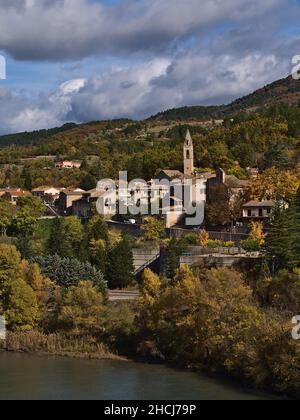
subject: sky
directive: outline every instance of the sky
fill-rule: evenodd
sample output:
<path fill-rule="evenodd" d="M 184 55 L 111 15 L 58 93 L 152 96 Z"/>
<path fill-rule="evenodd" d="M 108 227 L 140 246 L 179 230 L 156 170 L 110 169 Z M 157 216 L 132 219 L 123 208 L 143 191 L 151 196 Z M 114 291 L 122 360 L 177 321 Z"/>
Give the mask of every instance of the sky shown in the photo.
<path fill-rule="evenodd" d="M 58 126 L 70 121 L 79 122 L 117 118 L 128 118 L 141 119 L 167 109 L 188 105 L 213 105 L 227 103 L 291 73 L 292 69 L 292 57 L 300 54 L 300 2 L 296 0 L 25 0 L 0 0 L 0 54 L 6 59 L 6 80 L 0 80 L 0 133 L 18 132 Z"/>

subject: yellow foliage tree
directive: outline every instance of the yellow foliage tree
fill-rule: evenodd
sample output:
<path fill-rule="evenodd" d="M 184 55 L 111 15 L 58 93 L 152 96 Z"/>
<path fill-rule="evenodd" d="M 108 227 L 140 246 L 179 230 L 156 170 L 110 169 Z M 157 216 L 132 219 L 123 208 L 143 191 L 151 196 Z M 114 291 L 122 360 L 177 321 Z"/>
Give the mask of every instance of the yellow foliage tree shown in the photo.
<path fill-rule="evenodd" d="M 281 201 L 281 200 L 289 202 L 292 200 L 300 186 L 300 179 L 296 175 L 291 172 L 287 171 L 281 171 L 274 167 L 267 170 L 256 179 L 252 180 L 249 187 L 248 191 L 248 195 L 250 200 L 270 200 Z"/>
<path fill-rule="evenodd" d="M 208 244 L 210 238 L 208 233 L 205 229 L 201 229 L 203 230 L 200 230 L 199 237 L 199 242 L 201 246 L 206 247 Z"/>
<path fill-rule="evenodd" d="M 250 238 L 259 242 L 259 243 L 262 247 L 265 243 L 266 235 L 264 231 L 264 226 L 262 222 L 258 222 L 252 221 L 250 224 L 250 230 L 251 230 L 250 234 Z"/>
<path fill-rule="evenodd" d="M 140 311 L 139 324 L 143 329 L 147 329 L 152 330 L 156 327 L 158 320 L 156 314 L 155 305 L 160 295 L 162 283 L 159 277 L 149 269 L 145 269 L 143 275 L 141 290 L 141 295 L 138 302 L 138 306 Z"/>

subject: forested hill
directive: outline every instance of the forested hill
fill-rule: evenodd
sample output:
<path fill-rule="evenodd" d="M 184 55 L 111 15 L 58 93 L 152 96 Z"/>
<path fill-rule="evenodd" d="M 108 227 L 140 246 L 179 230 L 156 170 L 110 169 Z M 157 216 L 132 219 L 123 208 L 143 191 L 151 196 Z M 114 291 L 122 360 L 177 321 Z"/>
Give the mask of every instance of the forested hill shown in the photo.
<path fill-rule="evenodd" d="M 197 121 L 205 121 L 213 119 L 223 119 L 226 117 L 237 114 L 241 111 L 252 110 L 266 106 L 270 106 L 282 103 L 289 104 L 298 104 L 300 101 L 300 81 L 296 81 L 291 76 L 287 78 L 282 79 L 260 89 L 251 94 L 237 100 L 228 105 L 214 106 L 188 106 L 180 108 L 176 108 L 161 112 L 145 121 L 147 123 L 162 121 L 171 121 L 186 122 L 190 120 Z M 41 130 L 0 136 L 0 148 L 11 146 L 28 146 L 52 137 L 60 133 L 71 131 L 76 128 L 84 128 L 94 123 L 90 123 L 78 125 L 74 123 L 68 123 L 60 127 Z M 129 120 L 115 120 L 110 122 L 114 126 L 116 121 L 123 122 Z"/>
<path fill-rule="evenodd" d="M 151 118 L 154 119 L 170 121 L 175 120 L 205 120 L 213 118 L 223 118 L 244 110 L 252 110 L 258 107 L 271 106 L 281 103 L 292 104 L 297 104 L 300 100 L 300 81 L 295 80 L 291 77 L 279 80 L 258 90 L 251 94 L 237 100 L 228 105 L 214 106 L 210 106 L 206 107 L 202 106 L 194 106 L 171 109 L 164 112 L 161 112 Z"/>
<path fill-rule="evenodd" d="M 6 135 L 0 136 L 0 147 L 15 146 L 22 146 L 32 144 L 37 141 L 43 140 L 48 138 L 56 134 L 70 130 L 78 126 L 74 123 L 66 123 L 62 127 L 58 127 L 50 129 L 44 129 L 31 132 L 26 132 Z"/>

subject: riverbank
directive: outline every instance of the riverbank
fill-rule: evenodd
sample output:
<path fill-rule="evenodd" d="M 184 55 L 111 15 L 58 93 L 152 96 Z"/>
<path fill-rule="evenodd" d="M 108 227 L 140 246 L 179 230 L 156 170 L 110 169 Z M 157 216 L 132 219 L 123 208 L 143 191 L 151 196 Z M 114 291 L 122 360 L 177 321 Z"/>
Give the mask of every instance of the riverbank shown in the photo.
<path fill-rule="evenodd" d="M 67 338 L 66 336 L 59 334 L 51 334 L 47 335 L 34 331 L 27 332 L 18 332 L 16 333 L 8 332 L 6 340 L 0 340 L 0 351 L 4 352 L 30 354 L 49 356 L 54 356 L 81 359 L 107 360 L 122 361 L 129 361 L 126 357 L 120 356 L 112 352 L 105 343 L 100 343 L 91 337 L 79 337 Z"/>

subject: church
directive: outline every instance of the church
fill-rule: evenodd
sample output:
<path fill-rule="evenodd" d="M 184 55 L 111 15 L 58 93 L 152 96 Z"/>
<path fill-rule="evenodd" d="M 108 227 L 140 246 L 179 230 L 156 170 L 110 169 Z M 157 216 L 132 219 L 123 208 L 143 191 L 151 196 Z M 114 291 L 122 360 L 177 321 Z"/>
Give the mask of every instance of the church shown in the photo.
<path fill-rule="evenodd" d="M 158 177 L 160 181 L 164 180 L 172 181 L 176 179 L 180 180 L 183 184 L 187 180 L 193 184 L 193 199 L 194 205 L 198 201 L 209 203 L 215 202 L 215 193 L 216 189 L 222 189 L 225 197 L 227 197 L 229 206 L 234 207 L 236 202 L 240 199 L 248 186 L 249 182 L 245 180 L 240 180 L 233 175 L 227 175 L 224 170 L 217 167 L 215 173 L 208 172 L 202 173 L 195 168 L 194 155 L 194 147 L 192 138 L 189 130 L 187 130 L 183 146 L 183 170 L 163 170 L 159 172 Z M 172 220 L 171 223 L 176 220 Z"/>

